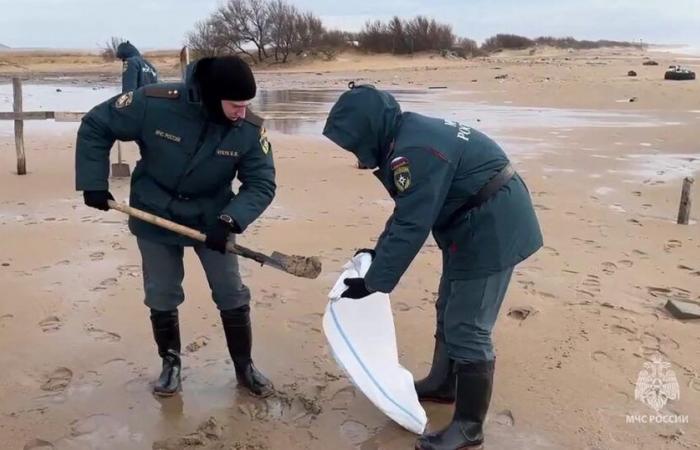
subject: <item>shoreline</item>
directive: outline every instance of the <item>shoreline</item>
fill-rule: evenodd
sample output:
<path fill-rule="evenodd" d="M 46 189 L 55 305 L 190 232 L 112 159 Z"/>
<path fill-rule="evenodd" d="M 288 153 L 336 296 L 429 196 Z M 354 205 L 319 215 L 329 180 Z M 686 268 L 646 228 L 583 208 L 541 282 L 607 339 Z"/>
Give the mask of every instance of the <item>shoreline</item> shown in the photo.
<path fill-rule="evenodd" d="M 278 448 L 392 450 L 411 448 L 416 437 L 389 421 L 352 386 L 330 356 L 320 326 L 328 290 L 355 249 L 372 245 L 394 205 L 369 171 L 356 170 L 353 157 L 320 137 L 269 132 L 278 170 L 278 195 L 263 217 L 240 238 L 243 245 L 293 254 L 318 254 L 324 262 L 324 272 L 318 280 L 299 280 L 243 261 L 242 274 L 253 295 L 254 353 L 256 363 L 275 383 L 281 393 L 267 400 L 254 399 L 237 390 L 218 318 L 205 279 L 192 252 L 186 252 L 185 302 L 181 307 L 184 391 L 172 400 L 152 398 L 149 385 L 159 368 L 142 294 L 139 253 L 121 215 L 88 209 L 72 187 L 74 131 L 63 131 L 39 130 L 26 133 L 28 176 L 16 177 L 13 137 L 0 135 L 0 284 L 9 296 L 0 305 L 0 350 L 7 373 L 0 381 L 0 441 L 10 448 L 36 448 L 45 441 L 58 450 L 84 448 L 178 449 L 199 429 L 214 431 L 202 439 L 201 449 L 244 448 L 262 450 Z M 314 73 L 259 74 L 262 88 L 344 88 L 352 76 L 385 88 L 447 86 L 433 97 L 473 106 L 461 112 L 477 128 L 485 127 L 507 149 L 530 189 L 545 238 L 545 247 L 517 268 L 494 332 L 498 360 L 493 400 L 486 426 L 487 446 L 501 450 L 595 449 L 644 450 L 691 448 L 700 444 L 697 407 L 700 402 L 699 323 L 674 320 L 662 307 L 670 297 L 700 302 L 700 245 L 697 207 L 690 226 L 674 225 L 680 191 L 679 166 L 700 174 L 697 138 L 699 83 L 665 83 L 657 77 L 664 67 L 644 68 L 642 54 L 616 55 L 604 52 L 533 58 L 517 56 L 428 70 L 359 70 L 351 60 L 343 70 L 319 76 Z M 432 354 L 435 299 L 440 271 L 440 253 L 430 239 L 391 298 L 401 363 L 418 378 L 427 372 Z M 688 424 L 628 424 L 626 415 L 654 415 L 654 411 L 635 398 L 635 384 L 644 362 L 660 354 L 671 366 L 680 384 L 680 396 L 661 411 L 690 416 Z M 607 116 L 618 110 L 626 114 L 611 126 L 569 125 L 537 112 L 552 107 L 567 110 L 585 109 Z M 451 407 L 425 404 L 432 430 L 450 421 Z M 532 108 L 523 127 L 503 112 L 513 107 Z M 129 180 L 109 180 L 118 200 L 128 197 Z M 132 144 L 125 144 L 125 160 L 133 167 L 139 150 Z M 631 126 L 628 115 L 651 126 Z M 640 73 L 634 80 L 625 76 L 631 66 Z M 453 114 L 436 101 L 431 110 Z M 497 112 L 477 117 L 478 107 Z M 634 96 L 635 103 L 616 103 Z"/>

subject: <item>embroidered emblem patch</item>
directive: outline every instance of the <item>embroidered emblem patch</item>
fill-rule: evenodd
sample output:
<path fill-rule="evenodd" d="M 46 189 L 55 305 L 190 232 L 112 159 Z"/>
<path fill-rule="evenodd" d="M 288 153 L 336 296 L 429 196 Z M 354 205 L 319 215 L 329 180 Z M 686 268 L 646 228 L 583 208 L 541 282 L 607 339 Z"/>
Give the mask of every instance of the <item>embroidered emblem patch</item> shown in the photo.
<path fill-rule="evenodd" d="M 260 143 L 262 150 L 265 154 L 268 154 L 271 149 L 271 145 L 267 137 L 265 128 L 261 128 L 260 137 Z"/>
<path fill-rule="evenodd" d="M 133 99 L 133 91 L 132 91 L 125 93 L 118 97 L 115 103 L 115 108 L 120 109 L 128 106 L 132 103 Z"/>
<path fill-rule="evenodd" d="M 393 169 L 394 183 L 396 187 L 399 192 L 404 192 L 410 187 L 411 183 L 411 173 L 408 164 L 404 164 L 397 167 Z"/>
<path fill-rule="evenodd" d="M 390 166 L 392 170 L 395 170 L 400 167 L 409 165 L 409 161 L 408 158 L 404 157 L 398 157 L 396 158 L 395 158 L 391 161 Z"/>
<path fill-rule="evenodd" d="M 222 149 L 218 149 L 216 152 L 217 155 L 220 156 L 232 157 L 235 158 L 239 156 L 239 154 L 237 151 L 231 150 Z"/>
<path fill-rule="evenodd" d="M 180 143 L 181 141 L 181 137 L 163 131 L 158 129 L 155 130 L 155 135 L 164 139 L 169 140 L 173 142 Z"/>

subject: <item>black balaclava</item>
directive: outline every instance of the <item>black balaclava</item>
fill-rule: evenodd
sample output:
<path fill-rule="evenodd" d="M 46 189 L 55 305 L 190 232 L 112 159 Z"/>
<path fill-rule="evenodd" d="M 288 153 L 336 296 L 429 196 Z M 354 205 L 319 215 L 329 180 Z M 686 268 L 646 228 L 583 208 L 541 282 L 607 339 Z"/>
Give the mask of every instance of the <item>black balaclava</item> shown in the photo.
<path fill-rule="evenodd" d="M 136 47 L 128 41 L 119 44 L 117 48 L 116 56 L 123 61 L 129 58 L 140 55 L 140 53 Z"/>
<path fill-rule="evenodd" d="M 225 116 L 221 106 L 221 100 L 244 101 L 253 99 L 256 94 L 256 82 L 250 66 L 238 56 L 226 56 L 224 57 L 204 58 L 198 62 L 194 76 L 200 90 L 202 102 L 210 116 L 215 120 L 224 123 L 231 121 Z"/>

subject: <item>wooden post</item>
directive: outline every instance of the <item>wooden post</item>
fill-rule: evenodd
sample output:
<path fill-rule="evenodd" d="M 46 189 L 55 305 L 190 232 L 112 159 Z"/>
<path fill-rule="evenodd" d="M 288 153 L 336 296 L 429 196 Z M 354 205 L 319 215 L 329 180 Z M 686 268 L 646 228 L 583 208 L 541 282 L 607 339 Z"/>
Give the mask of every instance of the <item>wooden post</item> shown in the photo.
<path fill-rule="evenodd" d="M 690 217 L 692 202 L 691 189 L 694 182 L 694 178 L 690 177 L 686 177 L 683 182 L 682 192 L 681 196 L 677 224 L 688 225 Z"/>
<path fill-rule="evenodd" d="M 180 56 L 180 64 L 182 80 L 184 81 L 186 77 L 186 72 L 188 64 L 189 66 L 190 60 L 190 56 L 189 49 L 186 45 L 181 49 Z"/>
<path fill-rule="evenodd" d="M 26 175 L 26 160 L 23 135 L 24 127 L 24 122 L 21 116 L 23 110 L 22 99 L 22 81 L 18 78 L 12 78 L 13 88 L 13 112 L 18 115 L 14 121 L 14 131 L 17 159 L 17 171 L 18 175 Z"/>

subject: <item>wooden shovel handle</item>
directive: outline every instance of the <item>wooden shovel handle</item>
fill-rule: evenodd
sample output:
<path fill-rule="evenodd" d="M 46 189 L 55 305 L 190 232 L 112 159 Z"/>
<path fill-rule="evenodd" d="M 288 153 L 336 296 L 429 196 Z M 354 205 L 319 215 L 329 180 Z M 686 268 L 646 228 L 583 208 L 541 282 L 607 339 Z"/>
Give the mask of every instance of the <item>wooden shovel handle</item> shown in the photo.
<path fill-rule="evenodd" d="M 147 212 L 116 201 L 109 200 L 108 203 L 111 209 L 114 209 L 136 218 L 200 242 L 206 242 L 206 235 L 196 230 L 163 218 Z M 237 245 L 230 241 L 227 244 L 227 251 L 256 261 L 262 263 L 266 260 L 264 255 L 254 251 Z"/>
<path fill-rule="evenodd" d="M 206 235 L 194 229 L 176 223 L 147 212 L 132 207 L 109 199 L 108 204 L 111 209 L 115 209 L 128 215 L 179 234 L 190 238 L 200 242 L 205 242 L 206 238 Z"/>

